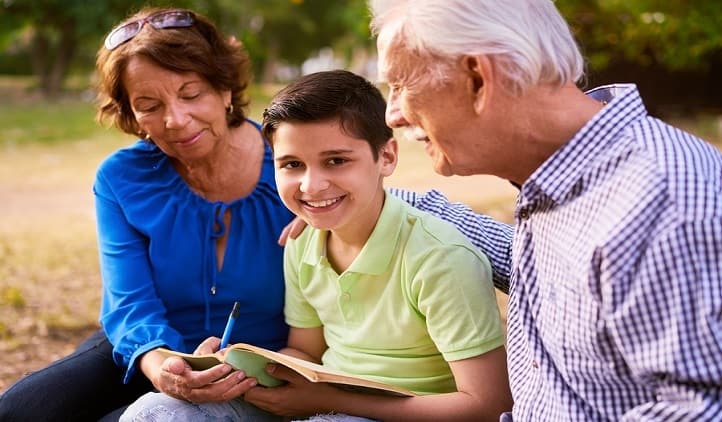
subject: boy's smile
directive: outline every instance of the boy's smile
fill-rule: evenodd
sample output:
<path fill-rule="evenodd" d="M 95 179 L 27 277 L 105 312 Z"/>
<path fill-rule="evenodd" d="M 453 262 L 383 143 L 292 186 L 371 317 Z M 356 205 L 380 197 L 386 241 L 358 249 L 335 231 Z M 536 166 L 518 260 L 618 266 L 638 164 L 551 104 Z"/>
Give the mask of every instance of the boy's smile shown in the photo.
<path fill-rule="evenodd" d="M 276 131 L 273 144 L 277 187 L 282 200 L 288 208 L 315 228 L 333 231 L 336 235 L 347 237 L 349 241 L 365 241 L 372 231 L 383 206 L 384 195 L 382 179 L 393 171 L 396 163 L 395 148 L 391 158 L 382 151 L 397 145 L 395 140 L 389 141 L 379 153 L 379 158 L 375 160 L 370 144 L 362 139 L 357 139 L 345 133 L 337 120 L 307 123 L 281 122 Z"/>
<path fill-rule="evenodd" d="M 312 208 L 327 208 L 335 204 L 339 203 L 345 196 L 342 196 L 331 199 L 325 200 L 300 200 L 308 206 Z"/>

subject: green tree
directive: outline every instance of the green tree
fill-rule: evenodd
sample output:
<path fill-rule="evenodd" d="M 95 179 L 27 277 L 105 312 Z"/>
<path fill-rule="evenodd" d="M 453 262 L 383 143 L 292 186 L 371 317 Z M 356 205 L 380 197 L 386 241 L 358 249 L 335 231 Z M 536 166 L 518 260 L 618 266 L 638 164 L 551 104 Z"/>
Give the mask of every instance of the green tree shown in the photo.
<path fill-rule="evenodd" d="M 98 40 L 108 31 L 111 26 L 125 16 L 129 10 L 136 9 L 147 3 L 143 0 L 4 0 L 0 17 L 0 40 L 13 39 L 12 35 L 21 32 L 28 35 L 31 61 L 33 72 L 37 79 L 39 90 L 48 97 L 55 97 L 61 90 L 71 64 L 81 50 L 94 51 L 99 44 Z"/>
<path fill-rule="evenodd" d="M 558 0 L 557 5 L 570 22 L 593 69 L 602 70 L 616 62 L 624 61 L 642 66 L 659 65 L 669 70 L 705 70 L 710 55 L 722 55 L 722 2 L 714 0 Z"/>
<path fill-rule="evenodd" d="M 355 48 L 369 49 L 372 45 L 368 26 L 370 17 L 364 0 L 211 0 L 205 1 L 197 0 L 196 7 L 204 11 L 218 23 L 220 27 L 236 36 L 243 41 L 253 60 L 258 78 L 265 82 L 271 82 L 278 65 L 282 63 L 294 66 L 299 65 L 317 50 L 326 47 L 331 47 L 349 61 Z"/>
<path fill-rule="evenodd" d="M 270 80 L 275 67 L 282 62 L 292 65 L 298 65 L 316 50 L 327 46 L 336 47 L 348 56 L 353 48 L 360 44 L 369 45 L 368 14 L 364 0 L 174 0 L 149 2 L 145 0 L 3 0 L 0 4 L 0 50 L 10 42 L 19 39 L 18 34 L 26 34 L 34 74 L 41 92 L 50 97 L 59 93 L 70 66 L 76 58 L 84 59 L 84 68 L 92 67 L 92 58 L 104 34 L 121 19 L 145 5 L 187 7 L 209 16 L 225 31 L 235 35 L 244 42 L 262 80 Z"/>

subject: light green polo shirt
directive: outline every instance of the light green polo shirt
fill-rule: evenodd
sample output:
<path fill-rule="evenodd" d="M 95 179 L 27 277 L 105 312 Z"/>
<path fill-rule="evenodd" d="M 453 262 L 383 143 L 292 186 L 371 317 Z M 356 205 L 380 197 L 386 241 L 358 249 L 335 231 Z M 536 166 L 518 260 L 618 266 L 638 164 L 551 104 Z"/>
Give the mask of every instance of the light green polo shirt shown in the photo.
<path fill-rule="evenodd" d="M 295 240 L 289 240 L 285 250 L 284 266 L 286 285 L 285 318 L 292 327 L 309 328 L 323 326 L 327 349 L 322 359 L 325 366 L 379 381 L 403 387 L 421 394 L 440 393 L 456 391 L 454 379 L 447 362 L 474 357 L 502 346 L 505 340 L 491 277 L 491 270 L 487 259 L 450 224 L 414 208 L 392 195 L 386 193 L 384 205 L 376 226 L 363 249 L 346 271 L 338 276 L 325 257 L 327 232 L 309 227 Z"/>

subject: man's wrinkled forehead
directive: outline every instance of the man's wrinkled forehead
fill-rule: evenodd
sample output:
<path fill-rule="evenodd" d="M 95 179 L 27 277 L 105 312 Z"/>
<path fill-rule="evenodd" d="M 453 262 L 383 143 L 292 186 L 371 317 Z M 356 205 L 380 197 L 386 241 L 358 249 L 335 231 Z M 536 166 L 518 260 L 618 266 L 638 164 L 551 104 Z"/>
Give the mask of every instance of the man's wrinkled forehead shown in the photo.
<path fill-rule="evenodd" d="M 380 82 L 395 83 L 404 80 L 406 64 L 409 60 L 409 53 L 402 48 L 398 35 L 398 25 L 385 28 L 379 32 L 377 40 L 378 58 L 378 75 Z"/>

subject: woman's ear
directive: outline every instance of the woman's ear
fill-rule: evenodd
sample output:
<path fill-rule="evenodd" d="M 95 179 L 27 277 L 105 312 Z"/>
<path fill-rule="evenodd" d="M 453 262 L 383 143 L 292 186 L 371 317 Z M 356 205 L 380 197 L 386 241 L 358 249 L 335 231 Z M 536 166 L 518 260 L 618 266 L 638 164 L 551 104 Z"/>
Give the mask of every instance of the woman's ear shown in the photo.
<path fill-rule="evenodd" d="M 379 162 L 381 170 L 381 176 L 387 177 L 391 175 L 395 169 L 397 165 L 398 161 L 398 141 L 394 138 L 390 138 L 385 145 L 380 148 L 379 153 Z"/>

